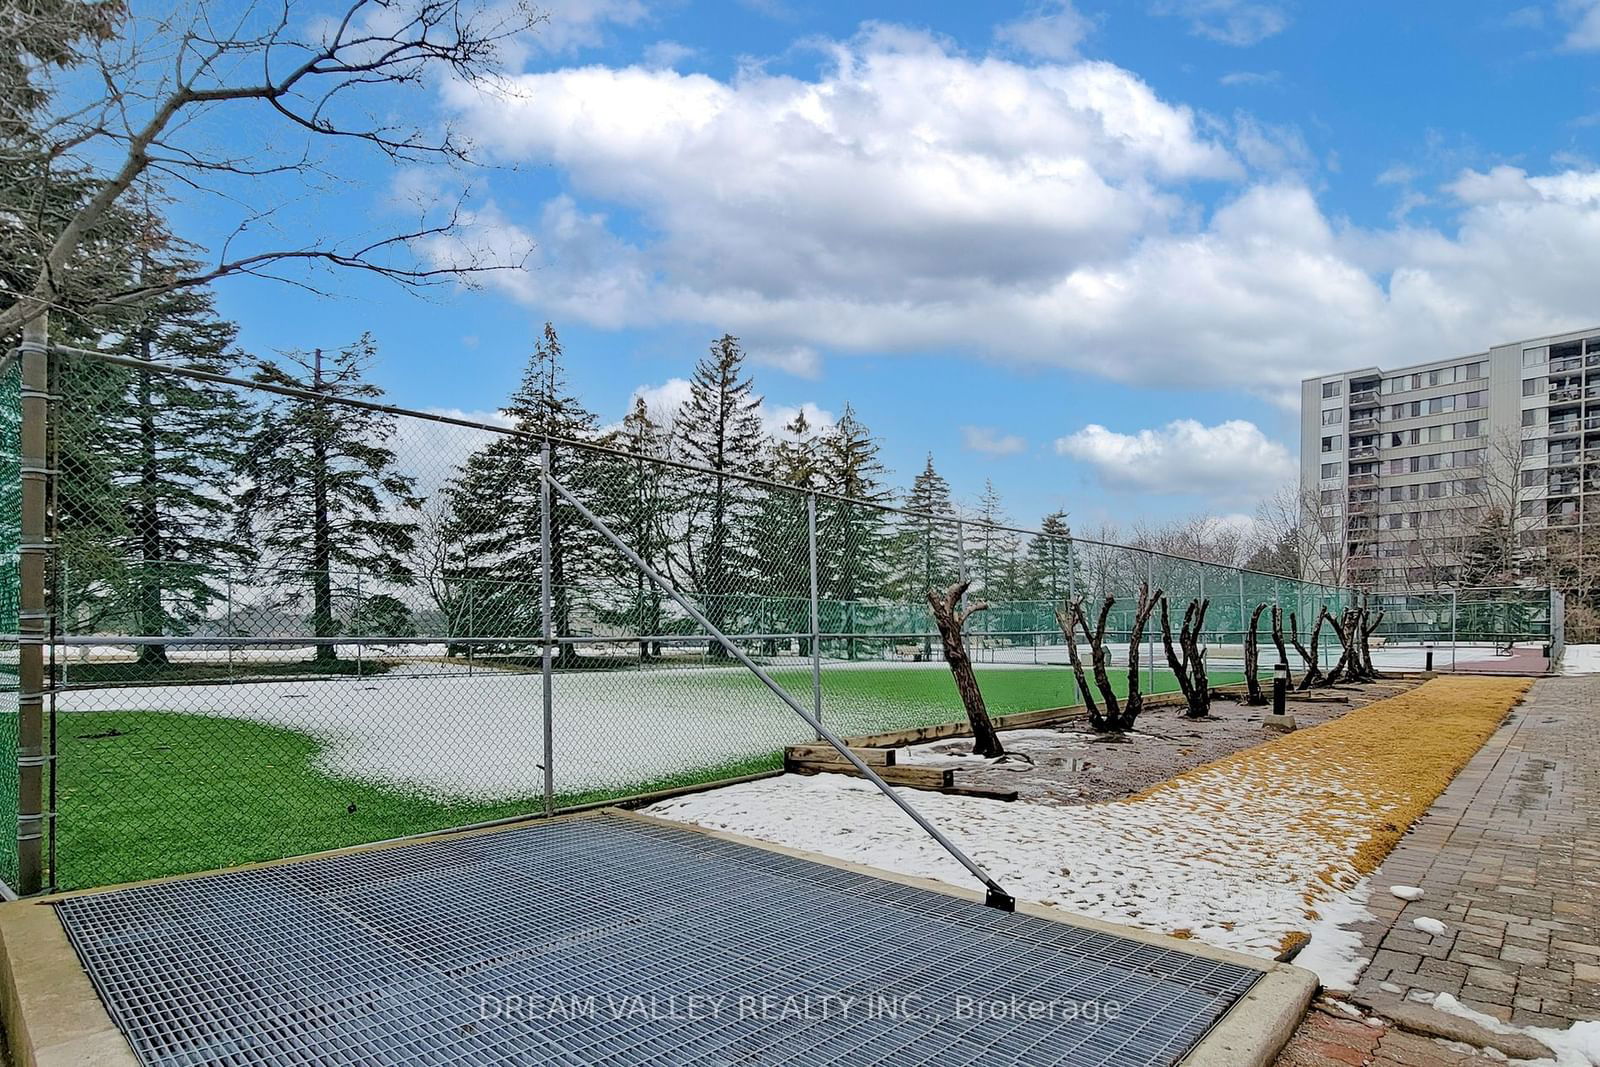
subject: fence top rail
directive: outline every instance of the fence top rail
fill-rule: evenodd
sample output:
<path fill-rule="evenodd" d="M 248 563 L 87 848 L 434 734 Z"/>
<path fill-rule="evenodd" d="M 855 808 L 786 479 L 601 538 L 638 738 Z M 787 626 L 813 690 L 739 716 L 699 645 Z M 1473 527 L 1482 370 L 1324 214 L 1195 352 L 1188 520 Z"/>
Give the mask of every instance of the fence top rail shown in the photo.
<path fill-rule="evenodd" d="M 51 344 L 50 353 L 90 359 L 143 372 L 202 381 L 322 403 L 328 403 L 540 442 L 545 441 L 634 461 L 643 461 L 692 473 L 730 479 L 801 497 L 808 495 L 926 521 L 1020 534 L 1032 537 L 1054 537 L 1038 529 L 984 521 L 963 515 L 920 512 L 887 504 L 862 500 L 822 490 L 802 488 L 745 472 L 717 469 L 668 457 L 644 455 L 594 442 L 554 437 L 505 426 L 431 412 L 190 368 L 164 364 L 94 350 Z M 1134 553 L 1281 582 L 1288 582 L 1326 592 L 1342 592 L 1340 588 L 1289 576 L 1262 572 L 1160 550 L 1106 542 L 1074 535 L 1057 539 L 1066 543 Z"/>

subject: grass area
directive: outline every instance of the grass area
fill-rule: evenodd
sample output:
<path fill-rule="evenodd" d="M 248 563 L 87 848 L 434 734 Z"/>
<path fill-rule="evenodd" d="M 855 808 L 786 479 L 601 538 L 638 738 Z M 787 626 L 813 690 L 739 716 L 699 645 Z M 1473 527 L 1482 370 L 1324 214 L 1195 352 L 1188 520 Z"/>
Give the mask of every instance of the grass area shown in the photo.
<path fill-rule="evenodd" d="M 869 733 L 956 721 L 965 715 L 950 672 L 938 664 L 938 669 L 859 670 L 823 672 L 824 709 L 830 724 L 850 733 Z M 997 716 L 1081 704 L 1070 667 L 999 668 L 978 666 L 974 669 L 990 715 Z M 804 670 L 776 671 L 774 679 L 796 694 L 810 692 L 810 673 Z M 1157 669 L 1152 689 L 1148 673 L 1141 672 L 1143 690 L 1148 694 L 1178 691 L 1177 680 L 1169 670 Z M 1120 697 L 1127 694 L 1126 668 L 1111 673 L 1112 685 Z M 1221 673 L 1211 675 L 1213 686 L 1243 682 L 1243 673 Z"/>
<path fill-rule="evenodd" d="M 225 662 L 174 661 L 166 663 L 140 663 L 136 661 L 115 661 L 67 662 L 64 672 L 64 684 L 110 686 L 151 682 L 200 683 L 247 677 L 260 678 L 316 676 L 371 676 L 384 673 L 391 669 L 391 663 L 372 659 L 341 658 L 331 661 L 298 660 L 281 662 L 239 661 L 230 665 Z"/>
<path fill-rule="evenodd" d="M 58 855 L 62 888 L 77 888 L 223 867 L 540 811 L 543 797 L 533 795 L 492 802 L 445 798 L 325 775 L 316 767 L 321 744 L 308 734 L 244 720 L 167 712 L 103 712 L 66 713 L 58 717 Z M 964 713 L 949 672 L 934 664 L 926 668 L 824 670 L 824 708 L 829 724 L 845 733 L 864 733 L 960 720 Z M 1063 668 L 980 668 L 976 670 L 991 713 L 1001 715 L 1076 703 L 1071 670 Z M 561 795 L 557 804 L 569 805 L 753 773 L 782 765 L 777 751 L 759 757 L 637 783 L 626 788 Z M 706 674 L 696 684 L 726 686 L 730 703 L 751 697 L 752 678 L 731 672 Z M 808 703 L 812 676 L 806 667 L 777 669 L 774 679 Z M 1156 692 L 1175 689 L 1170 672 L 1156 672 Z M 1112 675 L 1119 692 L 1126 690 L 1125 670 Z M 183 673 L 148 680 L 195 680 Z M 1238 676 L 1217 676 L 1216 685 L 1238 680 Z"/>
<path fill-rule="evenodd" d="M 442 799 L 323 774 L 314 764 L 321 747 L 315 739 L 295 731 L 238 720 L 158 712 L 98 712 L 58 717 L 58 882 L 65 890 L 212 869 L 540 811 L 543 799 L 537 795 L 493 802 Z M 754 773 L 782 765 L 776 754 L 641 783 L 627 792 L 642 792 Z M 614 790 L 559 795 L 557 805 L 581 804 L 618 795 Z"/>

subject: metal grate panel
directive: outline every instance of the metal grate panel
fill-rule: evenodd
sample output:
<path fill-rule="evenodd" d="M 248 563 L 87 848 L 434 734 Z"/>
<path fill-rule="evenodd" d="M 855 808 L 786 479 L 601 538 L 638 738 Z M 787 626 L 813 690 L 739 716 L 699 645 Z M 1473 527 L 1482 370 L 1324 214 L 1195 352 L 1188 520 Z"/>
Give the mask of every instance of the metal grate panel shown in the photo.
<path fill-rule="evenodd" d="M 56 904 L 70 937 L 112 1014 L 149 1065 L 500 1064 L 1173 1064 L 1256 982 L 1260 972 L 1077 927 L 1015 914 L 681 829 L 601 813 L 534 827 L 82 896 Z M 1004 1005 L 974 1019 L 958 996 Z"/>

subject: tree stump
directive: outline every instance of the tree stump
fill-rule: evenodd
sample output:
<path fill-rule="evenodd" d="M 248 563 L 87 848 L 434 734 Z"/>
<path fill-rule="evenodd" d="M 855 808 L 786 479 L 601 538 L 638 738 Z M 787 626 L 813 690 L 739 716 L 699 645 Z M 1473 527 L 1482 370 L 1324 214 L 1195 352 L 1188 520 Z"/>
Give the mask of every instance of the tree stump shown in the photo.
<path fill-rule="evenodd" d="M 929 590 L 926 597 L 942 639 L 943 650 L 974 735 L 973 754 L 996 759 L 1005 755 L 1004 748 L 990 719 L 962 638 L 964 624 L 971 615 L 988 608 L 988 603 L 978 602 L 957 608 L 972 583 L 969 579 L 950 586 L 942 596 L 933 590 Z"/>
<path fill-rule="evenodd" d="M 1165 600 L 1162 591 L 1158 590 L 1152 595 L 1147 582 L 1141 582 L 1133 623 L 1130 629 L 1128 661 L 1128 690 L 1121 716 L 1121 729 L 1131 729 L 1138 715 L 1142 712 L 1143 700 L 1139 676 L 1139 647 L 1151 613 L 1157 602 Z"/>
<path fill-rule="evenodd" d="M 1272 634 L 1275 647 L 1278 654 L 1278 663 L 1288 668 L 1289 664 L 1284 638 L 1283 623 L 1283 613 L 1280 606 L 1274 605 L 1272 609 Z M 1291 671 L 1288 680 L 1289 687 L 1293 689 L 1294 679 Z"/>
<path fill-rule="evenodd" d="M 1210 600 L 1190 600 L 1180 626 L 1179 647 L 1174 648 L 1166 598 L 1162 597 L 1161 607 L 1161 625 L 1164 649 L 1169 666 L 1175 675 L 1185 700 L 1187 718 L 1209 718 L 1211 694 L 1204 656 L 1199 646 L 1199 639 Z"/>
<path fill-rule="evenodd" d="M 1258 629 L 1260 616 L 1268 606 L 1264 603 L 1259 603 L 1252 612 L 1248 628 L 1244 636 L 1244 655 L 1248 705 L 1259 706 L 1267 703 L 1260 681 Z"/>
<path fill-rule="evenodd" d="M 1067 603 L 1065 611 L 1060 608 L 1055 609 L 1054 614 L 1066 640 L 1069 658 L 1075 677 L 1077 688 L 1082 697 L 1092 730 L 1099 731 L 1105 730 L 1105 722 L 1088 681 L 1075 638 L 1075 630 L 1081 625 L 1087 638 L 1089 634 L 1087 623 L 1082 608 L 1082 596 L 1074 598 Z"/>
<path fill-rule="evenodd" d="M 1298 690 L 1305 690 L 1323 681 L 1325 677 L 1320 667 L 1317 649 L 1322 621 L 1322 616 L 1320 612 L 1309 637 L 1310 643 L 1310 651 L 1301 643 L 1296 613 L 1292 611 L 1289 614 L 1289 634 L 1294 647 L 1304 663 L 1305 669 Z"/>

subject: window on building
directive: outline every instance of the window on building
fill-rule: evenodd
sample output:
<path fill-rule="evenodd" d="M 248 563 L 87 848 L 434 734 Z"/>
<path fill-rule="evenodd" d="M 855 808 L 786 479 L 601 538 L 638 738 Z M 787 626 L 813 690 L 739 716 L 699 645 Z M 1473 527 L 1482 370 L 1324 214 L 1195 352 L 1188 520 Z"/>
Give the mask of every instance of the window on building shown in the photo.
<path fill-rule="evenodd" d="M 1538 425 L 1540 413 L 1542 409 L 1535 408 L 1522 411 L 1521 416 L 1521 425 L 1524 427 L 1532 427 Z"/>
<path fill-rule="evenodd" d="M 1342 382 L 1338 381 L 1322 382 L 1322 398 L 1331 398 L 1341 396 Z"/>
<path fill-rule="evenodd" d="M 1524 487 L 1534 487 L 1544 485 L 1546 480 L 1547 472 L 1542 469 L 1538 470 L 1529 470 L 1521 472 L 1521 485 Z"/>
<path fill-rule="evenodd" d="M 1522 364 L 1524 368 L 1542 365 L 1547 361 L 1548 351 L 1545 347 L 1523 350 L 1522 359 Z"/>
<path fill-rule="evenodd" d="M 1339 409 L 1330 409 L 1322 412 L 1322 425 L 1326 426 L 1335 425 L 1342 423 L 1343 412 Z"/>
<path fill-rule="evenodd" d="M 1337 463 L 1323 463 L 1321 466 L 1321 478 L 1326 479 L 1338 477 L 1340 470 L 1340 465 Z"/>
<path fill-rule="evenodd" d="M 1546 441 L 1543 439 L 1527 439 L 1522 442 L 1522 454 L 1524 458 L 1539 456 L 1545 454 Z"/>
<path fill-rule="evenodd" d="M 1320 492 L 1320 503 L 1325 505 L 1337 503 L 1339 501 L 1340 491 L 1336 489 L 1324 490 Z"/>
<path fill-rule="evenodd" d="M 1522 396 L 1527 397 L 1536 395 L 1542 391 L 1544 379 L 1540 378 L 1532 378 L 1523 380 L 1522 387 Z"/>
<path fill-rule="evenodd" d="M 1321 451 L 1326 453 L 1339 450 L 1340 444 L 1340 435 L 1333 435 L 1321 437 Z"/>

